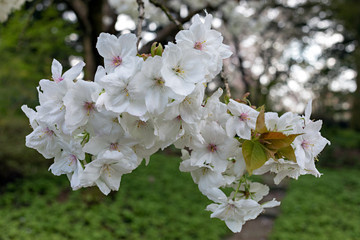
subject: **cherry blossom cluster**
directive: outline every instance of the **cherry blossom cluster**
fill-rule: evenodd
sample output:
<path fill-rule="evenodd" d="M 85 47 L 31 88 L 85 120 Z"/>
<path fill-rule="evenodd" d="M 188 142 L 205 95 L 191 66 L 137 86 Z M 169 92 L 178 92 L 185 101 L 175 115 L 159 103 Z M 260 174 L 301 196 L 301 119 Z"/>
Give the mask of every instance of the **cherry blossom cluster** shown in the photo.
<path fill-rule="evenodd" d="M 18 10 L 26 1 L 33 1 L 31 0 L 0 0 L 0 22 L 5 22 L 8 18 L 8 17 L 14 10 Z"/>
<path fill-rule="evenodd" d="M 66 174 L 74 190 L 84 187 L 96 186 L 105 194 L 119 189 L 122 175 L 130 173 L 140 165 L 143 160 L 148 163 L 151 155 L 160 150 L 172 145 L 182 150 L 182 160 L 179 171 L 189 172 L 202 193 L 213 201 L 206 209 L 212 212 L 211 217 L 223 220 L 232 232 L 239 232 L 246 221 L 255 218 L 267 208 L 281 204 L 274 199 L 267 202 L 261 201 L 269 192 L 269 187 L 261 183 L 251 182 L 248 178 L 248 174 L 263 174 L 270 171 L 276 174 L 274 180 L 277 184 L 285 177 L 297 178 L 304 174 L 320 175 L 315 166 L 314 159 L 329 142 L 319 134 L 322 122 L 310 120 L 311 102 L 307 106 L 304 117 L 290 112 L 279 117 L 277 113 L 256 110 L 247 104 L 230 99 L 224 103 L 219 100 L 224 92 L 221 88 L 204 100 L 206 84 L 211 81 L 222 70 L 222 61 L 232 54 L 229 47 L 223 43 L 223 38 L 219 32 L 211 29 L 212 16 L 207 14 L 204 20 L 196 14 L 189 29 L 180 31 L 176 36 L 176 44 L 168 43 L 164 50 L 150 56 L 137 56 L 136 35 L 126 34 L 119 37 L 104 33 L 100 34 L 96 47 L 104 60 L 104 67 L 99 66 L 92 82 L 77 78 L 85 65 L 82 61 L 64 73 L 61 64 L 55 59 L 52 64 L 52 80 L 43 79 L 39 83 L 38 91 L 40 104 L 34 111 L 26 106 L 21 107 L 29 119 L 33 130 L 26 138 L 26 146 L 35 149 L 46 158 L 55 160 L 49 169 L 55 175 Z M 225 195 L 224 189 L 230 189 L 231 194 Z M 259 165 L 259 159 L 264 161 Z"/>

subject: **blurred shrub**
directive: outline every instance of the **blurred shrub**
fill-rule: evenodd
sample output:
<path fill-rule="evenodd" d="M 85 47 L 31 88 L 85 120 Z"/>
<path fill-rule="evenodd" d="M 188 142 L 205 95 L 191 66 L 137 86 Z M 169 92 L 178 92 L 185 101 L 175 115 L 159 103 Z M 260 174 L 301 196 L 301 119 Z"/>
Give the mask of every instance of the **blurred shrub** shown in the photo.
<path fill-rule="evenodd" d="M 25 146 L 25 136 L 29 134 L 32 130 L 26 118 L 18 116 L 8 116 L 0 119 L 0 165 L 1 163 L 0 172 L 0 182 L 3 183 L 7 181 L 13 180 L 18 177 L 27 176 L 46 170 L 51 163 L 38 154 L 36 150 L 30 149 Z"/>
<path fill-rule="evenodd" d="M 330 128 L 325 128 L 322 132 L 323 136 L 327 138 L 331 142 L 331 146 L 326 146 L 324 150 L 319 157 L 319 165 L 329 167 L 340 167 L 345 166 L 360 167 L 360 133 L 349 128 L 337 128 L 334 127 Z"/>

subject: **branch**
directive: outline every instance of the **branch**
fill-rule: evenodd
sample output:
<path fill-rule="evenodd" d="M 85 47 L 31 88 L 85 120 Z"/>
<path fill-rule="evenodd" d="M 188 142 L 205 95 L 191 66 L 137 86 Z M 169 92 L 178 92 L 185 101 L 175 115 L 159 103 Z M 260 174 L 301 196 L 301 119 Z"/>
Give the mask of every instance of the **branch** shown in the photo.
<path fill-rule="evenodd" d="M 147 53 L 150 51 L 151 45 L 155 42 L 162 42 L 170 36 L 175 36 L 175 35 L 178 31 L 177 25 L 173 22 L 167 25 L 158 32 L 156 37 L 154 40 L 150 41 L 143 46 L 142 47 L 139 52 L 142 53 Z M 193 16 L 202 12 L 203 12 L 205 8 L 209 13 L 217 9 L 223 2 L 216 6 L 214 6 L 208 5 L 203 8 L 191 11 L 186 17 L 179 20 L 178 21 L 182 24 L 186 23 L 186 22 L 190 21 Z"/>
<path fill-rule="evenodd" d="M 220 76 L 221 80 L 224 82 L 226 93 L 226 97 L 227 95 L 228 99 L 231 99 L 231 94 L 229 85 L 226 74 L 224 68 L 223 69 L 220 74 Z"/>
<path fill-rule="evenodd" d="M 144 4 L 143 0 L 136 0 L 138 5 L 138 11 L 139 13 L 137 27 L 136 34 L 138 39 L 137 40 L 137 45 L 136 43 L 137 49 L 138 49 L 140 41 L 141 41 L 142 37 L 141 38 L 142 29 L 142 25 L 144 18 L 145 11 L 144 10 Z"/>
<path fill-rule="evenodd" d="M 165 13 L 169 20 L 175 24 L 179 30 L 183 30 L 184 29 L 181 22 L 180 22 L 172 16 L 166 6 L 163 5 L 155 0 L 149 0 L 150 4 L 151 3 L 155 6 L 159 8 Z"/>

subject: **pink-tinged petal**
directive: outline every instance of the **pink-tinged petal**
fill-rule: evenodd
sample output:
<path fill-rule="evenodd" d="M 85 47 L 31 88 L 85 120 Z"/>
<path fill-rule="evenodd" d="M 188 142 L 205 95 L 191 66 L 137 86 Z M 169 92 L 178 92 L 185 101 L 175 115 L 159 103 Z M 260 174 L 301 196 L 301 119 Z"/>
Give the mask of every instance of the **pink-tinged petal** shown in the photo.
<path fill-rule="evenodd" d="M 238 119 L 235 118 L 237 117 L 232 117 L 228 119 L 226 123 L 226 131 L 228 136 L 230 137 L 234 137 L 236 134 L 237 124 L 239 123 Z"/>
<path fill-rule="evenodd" d="M 159 89 L 155 88 L 151 88 L 147 90 L 145 97 L 145 102 L 147 110 L 151 113 L 154 113 L 159 114 L 163 112 L 168 102 L 168 96 L 164 94 L 164 92 Z"/>
<path fill-rule="evenodd" d="M 94 77 L 94 81 L 97 83 L 100 83 L 101 79 L 105 76 L 106 76 L 106 72 L 104 68 L 105 67 L 99 66 L 98 67 Z"/>
<path fill-rule="evenodd" d="M 53 59 L 52 65 L 51 67 L 52 77 L 55 82 L 59 82 L 63 80 L 62 75 L 62 65 L 55 59 Z"/>
<path fill-rule="evenodd" d="M 105 93 L 106 94 L 103 94 L 105 99 L 104 100 L 104 104 L 106 109 L 114 112 L 119 114 L 125 112 L 129 105 L 130 105 L 129 98 L 129 97 L 122 93 L 116 96 L 117 95 L 109 95 Z"/>
<path fill-rule="evenodd" d="M 116 36 L 108 33 L 101 33 L 98 38 L 98 40 L 96 46 L 97 49 L 99 53 L 103 58 L 107 59 L 111 59 L 117 55 L 117 54 L 116 50 L 114 46 L 118 40 Z M 118 50 L 118 54 L 120 53 Z"/>
<path fill-rule="evenodd" d="M 91 138 L 90 138 L 89 142 L 84 145 L 83 150 L 84 151 L 93 155 L 97 155 L 98 154 L 102 151 L 109 148 L 109 143 L 102 137 L 96 136 Z"/>
<path fill-rule="evenodd" d="M 110 188 L 110 189 L 114 191 L 118 191 L 120 187 L 121 179 L 122 174 L 118 173 L 119 172 L 114 171 L 113 176 L 112 174 L 110 178 L 109 175 L 103 178 L 105 182 Z"/>
<path fill-rule="evenodd" d="M 181 44 L 180 45 L 184 44 L 186 46 L 194 46 L 195 38 L 193 34 L 194 33 L 189 30 L 183 30 L 179 32 L 178 32 L 176 36 L 175 37 L 177 44 Z"/>
<path fill-rule="evenodd" d="M 77 78 L 82 71 L 82 70 L 85 65 L 85 63 L 81 61 L 78 63 L 63 74 L 63 79 L 66 81 L 72 81 Z"/>
<path fill-rule="evenodd" d="M 237 133 L 239 136 L 241 138 L 250 140 L 251 138 L 251 130 L 246 124 L 242 124 L 242 122 L 240 122 L 237 129 Z"/>
<path fill-rule="evenodd" d="M 163 70 L 161 72 L 166 74 L 162 74 L 165 75 L 169 76 L 169 77 L 165 79 L 165 86 L 166 86 L 172 89 L 171 90 L 177 94 L 182 96 L 186 96 L 192 93 L 192 92 L 195 88 L 195 84 L 193 83 L 186 82 L 181 78 L 177 76 L 167 69 L 162 69 Z"/>
<path fill-rule="evenodd" d="M 70 179 L 70 183 L 73 190 L 77 190 L 81 188 L 82 187 L 80 181 L 83 172 L 83 168 L 80 162 L 81 161 L 77 161 L 77 165 L 76 169 L 69 179 Z M 69 178 L 69 175 L 68 176 Z"/>
<path fill-rule="evenodd" d="M 30 124 L 33 129 L 35 129 L 38 125 L 38 123 L 36 121 L 36 117 L 37 113 L 34 110 L 30 108 L 26 105 L 22 105 L 21 109 L 29 119 Z"/>
<path fill-rule="evenodd" d="M 121 57 L 125 58 L 129 56 L 136 56 L 137 52 L 137 48 L 136 45 L 137 39 L 135 35 L 133 34 L 125 34 L 120 36 L 117 42 L 118 45 L 121 50 Z"/>
<path fill-rule="evenodd" d="M 270 208 L 280 206 L 281 203 L 280 202 L 275 200 L 276 199 L 272 199 L 271 201 L 266 202 L 262 204 L 261 204 L 263 208 Z"/>
<path fill-rule="evenodd" d="M 230 48 L 230 46 L 223 44 L 222 44 L 219 49 L 220 57 L 221 59 L 225 59 L 230 57 L 233 53 Z"/>
<path fill-rule="evenodd" d="M 138 98 L 136 99 L 131 100 L 129 105 L 126 110 L 126 112 L 127 112 L 134 116 L 138 116 L 139 117 L 144 115 L 147 111 L 146 106 L 144 100 L 145 99 Z"/>
<path fill-rule="evenodd" d="M 232 219 L 228 219 L 230 220 L 225 220 L 225 223 L 230 230 L 235 233 L 236 232 L 240 232 L 242 230 L 242 226 L 244 222 L 241 221 L 241 219 L 236 219 L 238 220 Z"/>
<path fill-rule="evenodd" d="M 274 183 L 277 185 L 286 177 L 288 176 L 288 171 L 282 171 L 280 172 L 276 175 L 274 179 Z"/>
<path fill-rule="evenodd" d="M 93 186 L 95 182 L 99 179 L 101 172 L 102 161 L 98 159 L 94 160 L 85 166 L 85 169 L 80 180 L 81 185 L 85 187 L 92 186 Z"/>
<path fill-rule="evenodd" d="M 312 100 L 310 100 L 307 104 L 306 108 L 305 109 L 305 118 L 307 121 L 310 120 L 311 113 L 312 111 Z"/>
<path fill-rule="evenodd" d="M 243 112 L 242 105 L 245 105 L 240 103 L 239 103 L 231 99 L 230 100 L 230 101 L 227 106 L 230 111 L 233 115 L 240 116 Z"/>
<path fill-rule="evenodd" d="M 111 190 L 107 185 L 102 179 L 99 179 L 95 181 L 96 184 L 100 190 L 104 195 L 108 195 L 111 191 Z"/>
<path fill-rule="evenodd" d="M 204 24 L 195 24 L 197 25 L 193 25 L 190 27 L 190 31 L 193 33 L 194 39 L 196 42 L 205 43 L 205 41 L 208 39 L 205 39 L 206 30 L 203 25 Z M 197 49 L 200 50 L 206 50 L 204 49 Z"/>

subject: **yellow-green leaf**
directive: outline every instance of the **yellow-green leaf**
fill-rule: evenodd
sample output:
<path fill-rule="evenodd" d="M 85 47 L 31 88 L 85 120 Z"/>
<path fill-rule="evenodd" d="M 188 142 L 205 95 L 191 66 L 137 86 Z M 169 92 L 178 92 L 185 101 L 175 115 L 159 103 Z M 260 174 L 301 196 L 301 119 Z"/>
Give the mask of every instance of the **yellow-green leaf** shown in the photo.
<path fill-rule="evenodd" d="M 287 136 L 284 134 L 280 132 L 266 132 L 262 134 L 260 138 L 261 139 L 267 140 L 268 139 L 285 139 Z"/>
<path fill-rule="evenodd" d="M 278 150 L 277 154 L 279 155 L 279 158 L 283 158 L 283 157 L 291 161 L 296 162 L 296 157 L 294 152 L 294 148 L 293 150 L 292 146 L 289 146 Z"/>
<path fill-rule="evenodd" d="M 254 170 L 263 166 L 268 159 L 266 151 L 262 145 L 257 141 L 246 140 L 242 145 L 242 151 L 245 161 L 247 170 L 251 176 L 253 170 Z"/>
<path fill-rule="evenodd" d="M 287 135 L 287 136 L 283 134 L 285 137 L 281 136 L 282 133 L 278 134 L 268 134 L 266 133 L 267 136 L 266 139 L 262 139 L 262 136 L 260 136 L 260 139 L 264 141 L 263 143 L 265 147 L 270 149 L 273 150 L 277 150 L 288 147 L 293 142 L 296 137 L 300 135 L 301 134 L 295 134 Z M 271 135 L 273 135 L 273 138 L 270 138 Z"/>
<path fill-rule="evenodd" d="M 263 133 L 268 132 L 267 127 L 266 129 L 265 118 L 265 110 L 263 105 L 260 109 L 260 112 L 257 118 L 255 132 L 258 133 L 262 134 Z"/>

